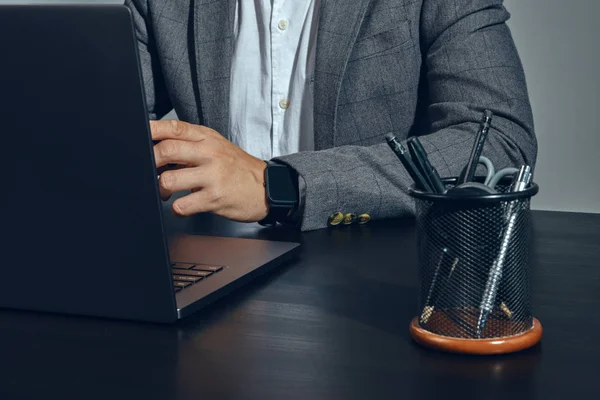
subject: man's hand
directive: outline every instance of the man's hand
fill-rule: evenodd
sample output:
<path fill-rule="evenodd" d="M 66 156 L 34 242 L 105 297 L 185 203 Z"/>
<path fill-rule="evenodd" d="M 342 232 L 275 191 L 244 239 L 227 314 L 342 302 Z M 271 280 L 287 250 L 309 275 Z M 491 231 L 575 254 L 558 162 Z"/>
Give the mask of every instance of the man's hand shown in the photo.
<path fill-rule="evenodd" d="M 268 207 L 264 185 L 265 162 L 250 155 L 227 140 L 221 135 L 212 129 L 175 120 L 170 121 L 150 121 L 153 141 L 161 141 L 153 147 L 157 168 L 176 163 L 178 169 L 164 171 L 160 176 L 159 185 L 163 199 L 170 197 L 175 192 L 191 190 L 192 193 L 173 202 L 173 210 L 177 215 L 186 216 L 203 212 L 211 212 L 232 220 L 244 222 L 255 222 L 267 217 Z"/>

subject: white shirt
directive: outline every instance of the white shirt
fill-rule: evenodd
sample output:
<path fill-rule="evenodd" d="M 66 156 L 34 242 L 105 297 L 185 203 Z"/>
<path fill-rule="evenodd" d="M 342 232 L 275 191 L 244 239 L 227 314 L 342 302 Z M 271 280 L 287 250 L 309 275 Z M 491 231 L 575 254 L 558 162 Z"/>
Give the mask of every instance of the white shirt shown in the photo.
<path fill-rule="evenodd" d="M 266 160 L 275 157 L 314 149 L 313 107 L 312 80 L 314 69 L 319 0 L 237 0 L 234 23 L 233 59 L 231 68 L 229 125 L 232 142 L 253 156 Z"/>

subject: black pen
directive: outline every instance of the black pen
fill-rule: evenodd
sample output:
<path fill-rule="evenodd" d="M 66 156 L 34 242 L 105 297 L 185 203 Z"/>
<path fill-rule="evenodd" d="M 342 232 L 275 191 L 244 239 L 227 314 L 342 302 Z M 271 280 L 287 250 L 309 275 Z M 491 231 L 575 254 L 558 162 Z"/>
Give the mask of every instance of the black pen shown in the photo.
<path fill-rule="evenodd" d="M 409 155 L 407 151 L 402 144 L 392 133 L 386 135 L 386 140 L 388 144 L 402 163 L 406 170 L 414 181 L 417 188 L 426 192 L 431 192 L 432 190 L 431 186 L 429 185 L 427 181 L 415 166 Z"/>
<path fill-rule="evenodd" d="M 460 185 L 460 184 L 473 181 L 476 170 L 483 148 L 486 139 L 490 128 L 493 115 L 492 111 L 486 110 L 480 123 L 480 129 L 475 139 L 471 154 L 463 176 L 461 178 L 457 184 Z"/>
<path fill-rule="evenodd" d="M 436 193 L 441 194 L 445 192 L 445 187 L 437 171 L 430 163 L 427 155 L 420 141 L 416 136 L 408 139 L 409 150 L 413 158 L 416 165 L 425 176 Z"/>

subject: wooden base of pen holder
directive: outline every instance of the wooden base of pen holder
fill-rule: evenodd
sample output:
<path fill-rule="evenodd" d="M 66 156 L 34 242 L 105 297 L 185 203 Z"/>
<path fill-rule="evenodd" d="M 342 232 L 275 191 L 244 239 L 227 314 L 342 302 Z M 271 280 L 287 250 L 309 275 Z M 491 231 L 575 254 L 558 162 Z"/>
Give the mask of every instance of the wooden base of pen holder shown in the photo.
<path fill-rule="evenodd" d="M 540 322 L 534 317 L 532 326 L 528 331 L 514 336 L 482 339 L 456 338 L 438 335 L 430 332 L 422 328 L 419 323 L 419 318 L 415 317 L 410 324 L 410 333 L 413 339 L 418 343 L 424 346 L 435 350 L 453 353 L 480 355 L 493 355 L 513 353 L 524 350 L 533 346 L 540 342 L 543 330 Z"/>

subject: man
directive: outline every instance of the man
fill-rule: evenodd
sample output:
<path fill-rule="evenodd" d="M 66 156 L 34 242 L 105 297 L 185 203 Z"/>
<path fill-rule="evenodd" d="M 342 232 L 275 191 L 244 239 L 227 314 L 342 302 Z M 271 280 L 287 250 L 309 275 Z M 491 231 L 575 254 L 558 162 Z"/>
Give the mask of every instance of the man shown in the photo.
<path fill-rule="evenodd" d="M 537 146 L 523 69 L 506 23 L 509 15 L 499 0 L 126 0 L 133 13 L 137 31 L 150 120 L 160 119 L 174 108 L 182 121 L 151 121 L 157 166 L 176 164 L 180 167 L 162 172 L 159 182 L 164 198 L 176 192 L 192 190 L 172 204 L 175 213 L 185 215 L 209 211 L 237 221 L 297 224 L 303 231 L 326 227 L 331 213 L 367 214 L 376 219 L 412 215 L 414 206 L 406 191 L 412 181 L 383 138 L 389 132 L 402 140 L 418 134 L 432 163 L 442 176 L 458 176 L 467 161 L 483 110 L 488 108 L 496 114 L 483 152 L 498 168 L 536 164 Z M 294 185 L 300 193 L 292 206 L 278 207 L 267 199 L 265 185 L 266 160 L 283 166 L 290 174 L 269 185 Z"/>

